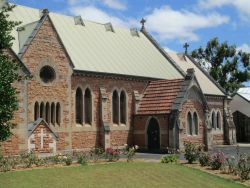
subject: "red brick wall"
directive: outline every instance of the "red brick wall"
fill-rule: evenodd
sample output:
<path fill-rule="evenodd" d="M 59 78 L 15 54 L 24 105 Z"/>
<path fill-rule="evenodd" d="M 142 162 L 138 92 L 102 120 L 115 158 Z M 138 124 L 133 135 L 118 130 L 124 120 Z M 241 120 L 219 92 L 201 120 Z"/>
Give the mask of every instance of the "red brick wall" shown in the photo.
<path fill-rule="evenodd" d="M 110 142 L 112 146 L 122 146 L 125 144 L 132 144 L 133 140 L 132 136 L 130 131 L 132 123 L 132 117 L 134 105 L 133 102 L 133 93 L 135 89 L 141 94 L 147 85 L 147 81 L 131 80 L 121 79 L 106 77 L 98 77 L 74 75 L 72 78 L 72 115 L 71 113 L 72 121 L 72 137 L 76 134 L 80 134 L 79 131 L 83 135 L 87 134 L 89 130 L 96 131 L 90 134 L 94 134 L 94 139 L 88 138 L 88 140 L 86 136 L 82 136 L 79 140 L 72 138 L 73 149 L 74 148 L 80 148 L 83 146 L 89 147 L 100 146 L 104 146 L 103 139 L 104 135 L 103 134 L 102 123 L 100 115 L 100 89 L 101 87 L 105 88 L 108 96 L 107 101 L 107 121 L 109 122 L 111 130 L 110 135 Z M 93 121 L 91 126 L 87 125 L 76 125 L 75 118 L 75 99 L 76 89 L 80 87 L 84 94 L 84 90 L 88 87 L 91 91 L 92 95 L 92 110 L 92 116 Z M 119 94 L 122 90 L 126 92 L 127 98 L 127 125 L 113 125 L 112 120 L 112 94 L 115 88 Z"/>
<path fill-rule="evenodd" d="M 182 108 L 182 121 L 183 129 L 180 134 L 180 139 L 182 139 L 182 141 L 191 141 L 195 143 L 201 144 L 205 144 L 205 119 L 203 105 L 198 101 L 191 100 L 187 100 L 187 101 L 183 103 Z M 187 120 L 187 116 L 188 112 L 196 112 L 198 116 L 198 124 L 199 126 L 198 131 L 198 135 L 190 136 L 192 135 L 187 135 L 187 123 L 186 125 Z"/>
<path fill-rule="evenodd" d="M 82 131 L 80 132 L 73 132 L 72 135 L 72 149 L 76 150 L 77 149 L 83 149 L 87 148 L 96 147 L 100 146 L 99 141 L 98 133 L 95 131 Z"/>
<path fill-rule="evenodd" d="M 31 72 L 33 76 L 28 83 L 28 122 L 34 121 L 34 105 L 37 100 L 39 104 L 49 102 L 50 106 L 52 102 L 56 103 L 59 102 L 61 107 L 61 124 L 55 126 L 56 132 L 70 132 L 71 119 L 70 112 L 71 106 L 70 102 L 71 98 L 71 79 L 72 69 L 70 65 L 70 62 L 60 42 L 57 34 L 48 18 L 47 18 L 36 35 L 27 49 L 23 56 L 23 60 Z M 40 77 L 40 69 L 46 65 L 53 67 L 56 73 L 56 78 L 52 83 L 47 84 L 42 81 Z M 65 135 L 70 136 L 70 134 L 63 134 L 64 139 L 60 139 L 60 144 L 59 149 L 71 149 L 69 148 L 62 148 L 67 145 L 66 141 Z"/>

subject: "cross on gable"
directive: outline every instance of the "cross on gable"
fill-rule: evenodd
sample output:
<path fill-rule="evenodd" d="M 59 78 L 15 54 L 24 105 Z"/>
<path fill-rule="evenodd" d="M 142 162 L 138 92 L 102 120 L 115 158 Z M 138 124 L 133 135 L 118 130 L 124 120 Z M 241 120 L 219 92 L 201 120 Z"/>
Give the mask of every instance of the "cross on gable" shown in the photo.
<path fill-rule="evenodd" d="M 183 47 L 185 48 L 185 54 L 187 54 L 188 50 L 188 49 L 190 45 L 186 42 Z"/>
<path fill-rule="evenodd" d="M 145 26 L 146 21 L 143 17 L 140 22 L 142 25 L 142 29 L 144 29 L 144 24 Z"/>
<path fill-rule="evenodd" d="M 40 136 L 41 140 L 40 142 L 41 144 L 41 149 L 43 149 L 44 138 L 46 135 L 46 133 L 42 127 L 41 129 L 41 133 L 37 136 Z"/>

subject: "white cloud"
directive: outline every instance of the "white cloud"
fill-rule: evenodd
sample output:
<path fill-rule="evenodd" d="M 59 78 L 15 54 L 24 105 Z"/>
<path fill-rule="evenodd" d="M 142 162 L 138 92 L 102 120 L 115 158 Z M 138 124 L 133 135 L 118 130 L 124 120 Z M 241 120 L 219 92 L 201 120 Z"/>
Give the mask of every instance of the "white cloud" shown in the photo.
<path fill-rule="evenodd" d="M 126 5 L 118 0 L 101 0 L 104 4 L 111 8 L 119 10 L 125 10 L 127 8 Z"/>
<path fill-rule="evenodd" d="M 241 51 L 245 52 L 250 53 L 250 46 L 247 44 L 243 44 L 237 48 L 237 51 L 243 50 Z"/>
<path fill-rule="evenodd" d="M 101 23 L 105 23 L 110 22 L 114 25 L 118 26 L 127 27 L 130 22 L 131 21 L 126 21 L 114 16 L 110 15 L 107 13 L 93 6 L 90 6 L 82 7 L 77 6 L 75 7 L 70 8 L 69 12 L 75 15 L 80 15 L 84 18 L 83 19 L 94 21 Z"/>
<path fill-rule="evenodd" d="M 108 7 L 112 9 L 123 10 L 125 10 L 127 8 L 125 3 L 121 2 L 121 0 L 68 0 L 66 1 L 70 4 L 68 5 L 75 6 L 75 5 L 82 6 L 94 6 L 99 3 L 102 4 L 103 4 Z"/>
<path fill-rule="evenodd" d="M 160 40 L 175 39 L 194 41 L 198 40 L 198 35 L 194 32 L 197 30 L 206 28 L 215 27 L 226 23 L 229 21 L 229 17 L 215 13 L 204 15 L 198 14 L 184 10 L 177 11 L 172 9 L 168 6 L 162 6 L 164 7 L 154 9 L 152 13 L 146 16 L 147 21 L 146 26 L 151 32 L 155 33 Z"/>
<path fill-rule="evenodd" d="M 241 18 L 241 19 L 246 20 L 244 21 L 250 20 L 250 1 L 248 0 L 199 0 L 199 7 L 203 8 L 208 9 L 216 8 L 228 5 L 234 6 L 237 10 L 238 11 Z"/>

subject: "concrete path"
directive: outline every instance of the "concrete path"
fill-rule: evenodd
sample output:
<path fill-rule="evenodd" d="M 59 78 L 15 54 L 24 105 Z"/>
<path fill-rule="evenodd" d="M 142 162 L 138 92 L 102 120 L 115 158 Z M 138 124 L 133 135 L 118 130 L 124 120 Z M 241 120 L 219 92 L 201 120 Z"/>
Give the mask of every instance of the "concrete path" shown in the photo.
<path fill-rule="evenodd" d="M 240 154 L 245 153 L 250 154 L 250 144 L 244 144 L 240 143 L 236 145 L 225 145 L 215 146 L 212 151 L 215 152 L 221 151 L 225 153 L 225 154 L 230 156 L 232 155 L 236 156 L 237 154 L 237 149 L 239 153 Z M 238 150 L 237 148 L 238 146 Z"/>

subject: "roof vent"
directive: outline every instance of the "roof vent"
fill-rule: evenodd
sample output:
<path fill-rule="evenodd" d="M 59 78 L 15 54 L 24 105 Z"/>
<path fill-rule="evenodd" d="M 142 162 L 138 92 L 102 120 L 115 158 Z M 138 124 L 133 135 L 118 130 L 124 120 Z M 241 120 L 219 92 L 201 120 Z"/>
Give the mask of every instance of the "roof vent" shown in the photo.
<path fill-rule="evenodd" d="M 131 28 L 130 31 L 132 36 L 139 37 L 139 33 L 137 29 L 135 28 Z"/>
<path fill-rule="evenodd" d="M 112 25 L 109 21 L 109 23 L 104 24 L 106 31 L 114 32 L 114 30 Z"/>
<path fill-rule="evenodd" d="M 75 25 L 80 25 L 85 26 L 85 25 L 81 16 L 75 16 L 74 19 Z"/>
<path fill-rule="evenodd" d="M 40 9 L 39 12 L 40 18 L 49 13 L 48 9 Z"/>

